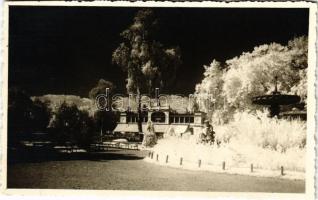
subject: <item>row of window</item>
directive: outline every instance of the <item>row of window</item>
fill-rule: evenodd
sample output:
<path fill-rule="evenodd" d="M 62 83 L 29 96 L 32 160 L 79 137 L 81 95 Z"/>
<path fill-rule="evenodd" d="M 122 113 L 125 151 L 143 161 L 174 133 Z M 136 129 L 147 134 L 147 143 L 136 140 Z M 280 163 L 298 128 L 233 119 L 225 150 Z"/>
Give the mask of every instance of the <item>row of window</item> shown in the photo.
<path fill-rule="evenodd" d="M 127 116 L 127 121 L 128 123 L 132 123 L 137 122 L 137 116 L 129 116 L 128 118 Z M 147 122 L 148 121 L 148 117 L 142 117 L 142 122 Z"/>
<path fill-rule="evenodd" d="M 194 117 L 188 116 L 183 117 L 183 116 L 177 116 L 173 117 L 169 117 L 169 123 L 194 123 Z M 130 123 L 136 123 L 137 121 L 137 116 L 130 116 L 128 117 L 127 118 L 127 122 Z M 162 118 L 152 118 L 152 121 L 155 122 L 164 123 L 165 121 L 165 117 L 160 117 Z M 146 116 L 147 117 L 142 117 L 142 122 L 146 122 L 148 121 L 148 117 Z"/>
<path fill-rule="evenodd" d="M 170 117 L 169 119 L 169 123 L 194 123 L 194 117 L 186 116 L 187 117 L 179 116 L 181 117 L 175 116 L 177 117 Z"/>

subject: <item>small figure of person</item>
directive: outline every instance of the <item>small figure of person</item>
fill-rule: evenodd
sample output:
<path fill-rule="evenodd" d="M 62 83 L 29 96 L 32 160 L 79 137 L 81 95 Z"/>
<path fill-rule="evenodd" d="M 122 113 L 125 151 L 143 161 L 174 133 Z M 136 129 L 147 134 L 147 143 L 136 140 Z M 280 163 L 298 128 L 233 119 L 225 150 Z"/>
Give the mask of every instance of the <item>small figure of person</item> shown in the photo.
<path fill-rule="evenodd" d="M 215 140 L 215 133 L 213 129 L 213 126 L 211 125 L 209 133 L 210 133 L 210 138 L 211 136 L 210 143 L 210 144 L 214 144 Z"/>
<path fill-rule="evenodd" d="M 205 143 L 207 143 L 211 145 L 212 144 L 214 144 L 215 138 L 215 132 L 213 130 L 213 126 L 211 125 L 210 124 L 208 120 L 206 120 L 205 123 L 204 128 L 204 132 L 206 137 L 205 138 Z"/>

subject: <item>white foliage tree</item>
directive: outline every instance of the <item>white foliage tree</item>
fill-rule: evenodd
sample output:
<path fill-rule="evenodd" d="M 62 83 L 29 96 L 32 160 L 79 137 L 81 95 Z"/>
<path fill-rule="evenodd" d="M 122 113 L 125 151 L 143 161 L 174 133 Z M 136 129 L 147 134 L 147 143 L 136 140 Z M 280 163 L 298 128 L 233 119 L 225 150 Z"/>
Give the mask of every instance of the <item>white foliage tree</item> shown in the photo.
<path fill-rule="evenodd" d="M 217 101 L 216 105 L 226 104 L 223 106 L 217 106 L 215 114 L 223 107 L 223 113 L 233 113 L 234 111 L 255 110 L 256 106 L 252 104 L 251 99 L 252 97 L 271 93 L 274 89 L 275 85 L 274 77 L 278 78 L 278 90 L 283 93 L 299 95 L 304 103 L 306 103 L 307 93 L 307 57 L 308 41 L 307 37 L 299 37 L 289 41 L 287 46 L 276 43 L 267 44 L 256 47 L 252 52 L 244 52 L 239 57 L 235 57 L 225 62 L 225 66 L 221 67 L 222 70 L 216 70 L 222 65 L 214 60 L 209 68 L 205 66 L 204 78 L 201 83 L 196 86 L 196 93 L 200 94 L 204 94 L 208 93 L 213 94 L 213 90 L 217 91 L 215 100 Z M 223 119 L 224 116 L 218 116 Z"/>

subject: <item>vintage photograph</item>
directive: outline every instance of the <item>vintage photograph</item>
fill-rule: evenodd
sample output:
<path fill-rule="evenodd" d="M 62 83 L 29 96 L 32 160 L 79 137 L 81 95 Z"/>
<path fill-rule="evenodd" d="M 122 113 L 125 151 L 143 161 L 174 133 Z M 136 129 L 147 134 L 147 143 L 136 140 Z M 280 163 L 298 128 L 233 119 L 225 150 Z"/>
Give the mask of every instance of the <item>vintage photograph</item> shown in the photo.
<path fill-rule="evenodd" d="M 294 193 L 305 194 L 307 190 L 308 166 L 308 149 L 314 147 L 308 145 L 308 134 L 313 141 L 313 132 L 308 133 L 308 121 L 312 122 L 314 116 L 308 114 L 314 93 L 307 90 L 315 83 L 307 81 L 315 66 L 309 64 L 310 31 L 310 7 L 205 7 L 178 6 L 171 7 L 143 6 L 82 6 L 8 4 L 8 69 L 6 147 L 6 189 L 70 189 L 93 190 L 164 191 L 276 193 Z"/>

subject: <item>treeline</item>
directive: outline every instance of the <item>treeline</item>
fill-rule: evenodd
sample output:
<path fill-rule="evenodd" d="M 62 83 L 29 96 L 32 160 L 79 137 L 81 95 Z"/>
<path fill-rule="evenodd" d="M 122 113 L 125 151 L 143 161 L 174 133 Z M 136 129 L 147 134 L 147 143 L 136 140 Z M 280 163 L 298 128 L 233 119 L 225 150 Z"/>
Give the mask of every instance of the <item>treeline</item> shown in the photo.
<path fill-rule="evenodd" d="M 118 113 L 102 111 L 97 111 L 91 116 L 87 110 L 79 109 L 76 104 L 64 101 L 57 107 L 59 108 L 52 109 L 52 103 L 48 99 L 44 100 L 39 98 L 31 98 L 23 89 L 15 88 L 9 88 L 8 111 L 8 147 L 18 147 L 21 145 L 21 141 L 29 141 L 34 139 L 34 133 L 46 133 L 48 139 L 56 145 L 75 145 L 85 149 L 95 140 L 100 137 L 101 132 L 111 131 L 115 128 L 118 116 Z"/>
<path fill-rule="evenodd" d="M 212 119 L 216 119 L 222 123 L 226 123 L 233 119 L 233 115 L 237 112 L 254 111 L 263 107 L 252 104 L 251 99 L 255 96 L 269 94 L 274 91 L 275 85 L 275 77 L 277 77 L 277 88 L 280 93 L 298 95 L 301 97 L 301 103 L 295 106 L 301 110 L 306 110 L 306 104 L 307 96 L 308 38 L 304 36 L 291 39 L 285 46 L 277 43 L 266 44 L 255 47 L 252 52 L 243 52 L 241 55 L 228 60 L 223 63 L 215 60 L 208 66 L 204 66 L 205 70 L 203 79 L 200 83 L 196 85 L 195 93 L 204 96 L 212 97 L 204 100 L 198 101 L 200 110 L 204 111 L 213 110 L 208 114 Z"/>

